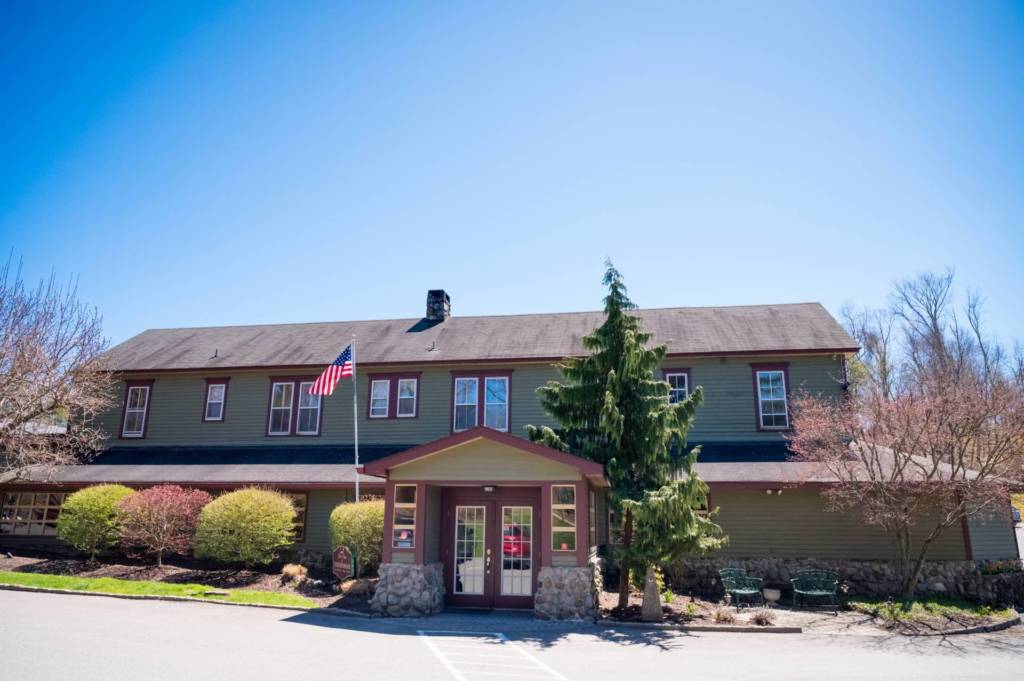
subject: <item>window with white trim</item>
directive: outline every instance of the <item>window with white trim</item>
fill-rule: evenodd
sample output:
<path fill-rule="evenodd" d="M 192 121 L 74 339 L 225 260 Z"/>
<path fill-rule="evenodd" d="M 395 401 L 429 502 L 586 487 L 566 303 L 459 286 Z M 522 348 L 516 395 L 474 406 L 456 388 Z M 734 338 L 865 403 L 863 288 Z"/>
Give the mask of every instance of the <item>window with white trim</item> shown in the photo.
<path fill-rule="evenodd" d="M 477 415 L 479 384 L 479 379 L 475 377 L 456 377 L 454 391 L 454 431 L 461 431 L 471 429 L 477 425 Z"/>
<path fill-rule="evenodd" d="M 396 485 L 393 507 L 393 537 L 392 544 L 393 548 L 407 549 L 415 547 L 416 501 L 416 485 Z"/>
<path fill-rule="evenodd" d="M 674 372 L 676 373 L 667 372 L 664 379 L 670 384 L 669 400 L 672 405 L 686 399 L 688 395 L 688 374 L 684 372 Z"/>
<path fill-rule="evenodd" d="M 508 391 L 509 381 L 508 377 L 485 377 L 484 425 L 499 431 L 508 431 Z"/>
<path fill-rule="evenodd" d="M 291 423 L 294 394 L 294 382 L 273 382 L 271 390 L 271 398 L 268 435 L 289 435 L 291 431 Z"/>
<path fill-rule="evenodd" d="M 369 409 L 369 414 L 370 418 L 388 418 L 390 386 L 390 380 L 386 379 L 371 381 L 371 393 Z"/>
<path fill-rule="evenodd" d="M 226 399 L 227 383 L 208 383 L 207 388 L 206 401 L 204 413 L 204 421 L 222 421 L 224 417 L 224 408 Z"/>
<path fill-rule="evenodd" d="M 398 418 L 404 418 L 415 417 L 417 412 L 418 382 L 417 378 L 404 378 L 398 380 L 396 413 Z"/>
<path fill-rule="evenodd" d="M 553 551 L 576 551 L 576 487 L 572 485 L 552 485 L 551 490 L 551 546 Z"/>
<path fill-rule="evenodd" d="M 781 370 L 756 370 L 756 376 L 759 423 L 760 427 L 766 429 L 785 429 L 789 427 L 785 377 L 785 372 Z"/>
<path fill-rule="evenodd" d="M 300 435 L 315 435 L 319 433 L 321 395 L 311 395 L 309 392 L 313 385 L 313 381 L 299 382 L 299 395 L 296 433 Z"/>
<path fill-rule="evenodd" d="M 139 438 L 144 437 L 150 386 L 129 386 L 127 390 L 122 436 L 128 438 Z"/>

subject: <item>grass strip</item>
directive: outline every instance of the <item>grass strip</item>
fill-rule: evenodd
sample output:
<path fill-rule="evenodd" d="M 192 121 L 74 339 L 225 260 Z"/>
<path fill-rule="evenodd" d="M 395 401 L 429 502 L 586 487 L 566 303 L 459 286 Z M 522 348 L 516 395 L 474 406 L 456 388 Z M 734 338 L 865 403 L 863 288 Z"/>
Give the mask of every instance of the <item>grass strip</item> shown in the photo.
<path fill-rule="evenodd" d="M 914 599 L 914 600 L 891 602 L 880 600 L 862 600 L 852 601 L 848 604 L 852 609 L 877 617 L 886 622 L 912 622 L 937 617 L 943 617 L 960 621 L 969 620 L 984 620 L 1003 621 L 1013 618 L 1017 614 L 1012 608 L 1000 609 L 960 600 L 942 599 Z"/>
<path fill-rule="evenodd" d="M 267 591 L 232 589 L 226 594 L 209 594 L 208 591 L 226 591 L 213 587 L 190 583 L 172 583 L 138 580 L 126 580 L 107 577 L 95 578 L 35 573 L 0 571 L 0 584 L 121 595 L 143 595 L 185 597 L 201 600 L 220 600 L 236 603 L 300 607 L 310 608 L 317 606 L 313 600 L 299 595 Z"/>

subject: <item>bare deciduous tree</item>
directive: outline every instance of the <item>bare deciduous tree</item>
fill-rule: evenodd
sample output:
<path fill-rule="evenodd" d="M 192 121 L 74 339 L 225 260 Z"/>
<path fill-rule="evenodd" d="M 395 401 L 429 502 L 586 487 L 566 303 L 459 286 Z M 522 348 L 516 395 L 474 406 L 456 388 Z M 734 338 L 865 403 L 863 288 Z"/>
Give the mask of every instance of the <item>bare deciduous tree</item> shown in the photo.
<path fill-rule="evenodd" d="M 834 482 L 825 493 L 833 510 L 858 514 L 865 523 L 881 527 L 894 541 L 895 557 L 906 597 L 914 593 L 931 546 L 944 532 L 974 516 L 983 517 L 1009 513 L 1009 487 L 1024 474 L 1024 378 L 1019 363 L 984 335 L 981 298 L 970 293 L 961 318 L 952 305 L 953 273 L 925 275 L 896 285 L 891 310 L 845 314 L 847 326 L 862 344 L 860 380 L 852 382 L 848 399 L 837 402 L 806 395 L 795 399 L 791 447 L 800 460 L 816 462 Z"/>
<path fill-rule="evenodd" d="M 10 260 L 0 271 L 0 482 L 18 478 L 30 468 L 45 471 L 56 466 L 83 461 L 103 443 L 104 435 L 94 422 L 97 416 L 111 405 L 113 398 L 113 377 L 104 368 L 100 357 L 106 345 L 98 312 L 79 301 L 75 284 L 60 285 L 53 276 L 32 289 L 26 288 L 19 269 L 13 269 Z"/>

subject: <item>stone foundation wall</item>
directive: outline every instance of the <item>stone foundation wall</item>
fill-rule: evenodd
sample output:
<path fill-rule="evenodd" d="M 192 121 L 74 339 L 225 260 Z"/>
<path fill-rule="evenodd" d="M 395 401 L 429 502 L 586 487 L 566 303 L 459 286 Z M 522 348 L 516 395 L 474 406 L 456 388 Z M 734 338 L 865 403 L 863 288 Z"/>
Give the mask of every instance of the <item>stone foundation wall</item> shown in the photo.
<path fill-rule="evenodd" d="M 898 595 L 900 590 L 894 564 L 886 561 L 870 561 L 760 558 L 695 558 L 683 560 L 663 568 L 673 591 L 680 594 L 693 594 L 711 598 L 721 598 L 723 594 L 718 570 L 725 567 L 742 567 L 753 576 L 762 577 L 765 586 L 781 588 L 786 592 L 790 587 L 789 579 L 802 569 L 828 569 L 837 572 L 846 596 L 880 598 Z M 970 561 L 933 561 L 925 564 L 918 588 L 919 595 L 944 596 L 967 599 L 995 605 L 1024 605 L 1024 572 L 991 575 L 982 574 L 978 563 Z"/>
<path fill-rule="evenodd" d="M 442 563 L 418 564 L 408 564 L 386 563 L 379 566 L 379 581 L 370 604 L 372 610 L 381 615 L 397 617 L 412 617 L 437 614 L 443 609 L 445 595 Z"/>
<path fill-rule="evenodd" d="M 536 616 L 543 619 L 566 620 L 593 620 L 599 615 L 599 598 L 602 588 L 600 563 L 595 557 L 586 567 L 541 567 L 538 577 L 538 588 L 535 596 L 534 611 Z"/>

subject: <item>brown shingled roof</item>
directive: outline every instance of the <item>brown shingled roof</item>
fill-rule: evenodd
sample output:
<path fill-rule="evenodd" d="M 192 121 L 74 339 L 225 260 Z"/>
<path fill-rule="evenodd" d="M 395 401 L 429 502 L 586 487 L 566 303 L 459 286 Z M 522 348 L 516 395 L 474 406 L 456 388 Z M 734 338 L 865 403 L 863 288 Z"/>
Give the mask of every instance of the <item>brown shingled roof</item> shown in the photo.
<path fill-rule="evenodd" d="M 580 340 L 603 322 L 603 311 L 588 312 L 466 317 L 451 317 L 439 324 L 416 319 L 165 329 L 148 330 L 112 348 L 106 355 L 112 369 L 121 371 L 172 370 L 281 366 L 324 365 L 333 360 L 355 333 L 358 343 L 357 361 L 363 364 L 421 364 L 476 361 L 550 359 L 585 354 Z M 747 354 L 789 352 L 851 352 L 857 349 L 856 343 L 819 303 L 637 310 L 646 330 L 653 332 L 655 342 L 667 344 L 670 355 Z"/>

